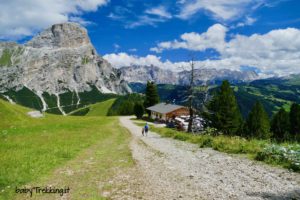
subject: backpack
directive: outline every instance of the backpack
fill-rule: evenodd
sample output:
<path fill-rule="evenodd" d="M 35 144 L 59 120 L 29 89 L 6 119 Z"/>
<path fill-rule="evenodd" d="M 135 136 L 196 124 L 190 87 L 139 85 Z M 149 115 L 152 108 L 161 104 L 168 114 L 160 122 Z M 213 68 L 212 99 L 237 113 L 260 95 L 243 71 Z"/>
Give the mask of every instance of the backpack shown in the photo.
<path fill-rule="evenodd" d="M 148 125 L 145 126 L 145 130 L 147 133 L 148 129 Z"/>

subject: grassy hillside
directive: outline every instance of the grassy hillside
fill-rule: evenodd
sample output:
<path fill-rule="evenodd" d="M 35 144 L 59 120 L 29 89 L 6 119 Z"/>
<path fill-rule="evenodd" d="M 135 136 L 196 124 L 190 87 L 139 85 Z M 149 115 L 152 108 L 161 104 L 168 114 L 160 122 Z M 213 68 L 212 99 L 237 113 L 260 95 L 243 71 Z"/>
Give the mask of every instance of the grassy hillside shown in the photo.
<path fill-rule="evenodd" d="M 14 125 L 21 125 L 29 123 L 31 120 L 31 119 L 26 113 L 30 111 L 30 109 L 28 108 L 23 107 L 16 104 L 17 105 L 12 105 L 9 103 L 5 101 L 0 99 L 0 129 L 9 128 Z"/>
<path fill-rule="evenodd" d="M 115 101 L 117 99 L 109 99 L 111 100 L 106 100 L 106 101 L 94 104 L 89 107 L 90 109 L 90 110 L 87 114 L 87 116 L 107 116 L 109 110 Z"/>
<path fill-rule="evenodd" d="M 70 185 L 77 199 L 86 199 L 94 197 L 88 195 L 98 195 L 99 182 L 104 182 L 112 176 L 114 172 L 113 168 L 117 167 L 121 169 L 129 166 L 133 164 L 128 146 L 129 138 L 128 132 L 119 126 L 117 118 L 111 117 L 75 117 L 54 115 L 46 114 L 45 118 L 33 119 L 26 115 L 29 109 L 0 100 L 0 173 L 0 199 L 11 199 L 16 197 L 15 190 L 16 186 L 20 187 L 26 184 L 33 184 L 39 187 L 49 177 L 55 175 L 54 170 L 64 165 L 69 161 L 83 155 L 87 152 L 92 153 L 90 148 L 94 147 L 93 154 L 96 164 L 96 170 L 92 170 L 83 174 L 82 180 L 74 181 L 68 179 Z M 83 184 L 90 183 L 88 188 Z M 125 161 L 122 163 L 117 161 L 121 159 Z M 61 181 L 62 174 L 57 179 Z M 91 179 L 98 176 L 97 180 Z M 66 182 L 62 182 L 63 186 L 65 186 Z M 25 196 L 18 196 L 22 199 Z"/>
<path fill-rule="evenodd" d="M 133 109 L 135 102 L 142 102 L 144 101 L 144 97 L 142 95 L 133 93 L 134 94 L 130 94 L 122 96 L 118 96 L 118 97 L 94 104 L 86 106 L 83 108 L 78 109 L 70 113 L 70 115 L 77 116 L 110 116 L 129 115 L 133 115 L 134 113 Z"/>
<path fill-rule="evenodd" d="M 249 109 L 254 105 L 255 101 L 261 101 L 269 115 L 271 116 L 282 107 L 288 111 L 292 102 L 300 103 L 300 85 L 296 83 L 299 81 L 296 76 L 295 78 L 286 80 L 284 79 L 272 79 L 260 80 L 254 81 L 248 84 L 237 85 L 235 88 L 235 93 L 242 112 L 245 117 L 249 113 Z"/>
<path fill-rule="evenodd" d="M 81 108 L 70 113 L 70 115 L 79 116 L 107 116 L 109 110 L 115 101 L 117 99 L 113 98 L 105 101 L 94 104 L 92 104 L 83 108 Z"/>
<path fill-rule="evenodd" d="M 131 94 L 130 94 L 118 97 L 111 106 L 108 111 L 107 115 L 109 116 L 128 115 L 133 115 L 134 113 L 134 104 L 137 102 L 143 102 L 145 97 L 139 94 L 133 94 L 135 93 Z"/>
<path fill-rule="evenodd" d="M 81 92 L 77 94 L 72 91 L 66 91 L 65 93 L 59 94 L 60 104 L 65 113 L 69 113 L 75 110 L 83 107 L 87 105 L 93 104 L 104 101 L 109 99 L 119 97 L 115 94 L 103 94 L 98 91 L 96 87 L 91 85 L 91 91 Z M 24 106 L 38 110 L 42 110 L 43 106 L 42 102 L 39 96 L 32 91 L 25 87 L 18 91 L 10 90 L 6 92 L 0 94 L 0 98 L 5 99 L 3 95 L 9 96 L 13 101 L 20 105 Z M 43 92 L 42 96 L 46 103 L 48 107 L 46 111 L 47 113 L 58 114 L 62 114 L 57 106 L 57 96 L 48 94 L 49 93 Z"/>

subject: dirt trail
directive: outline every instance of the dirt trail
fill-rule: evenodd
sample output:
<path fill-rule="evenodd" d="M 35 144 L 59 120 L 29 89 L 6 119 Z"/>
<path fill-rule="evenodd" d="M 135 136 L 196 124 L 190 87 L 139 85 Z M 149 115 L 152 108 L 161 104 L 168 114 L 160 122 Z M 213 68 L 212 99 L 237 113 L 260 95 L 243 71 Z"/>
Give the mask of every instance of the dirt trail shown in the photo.
<path fill-rule="evenodd" d="M 160 200 L 185 199 L 189 200 L 196 199 L 240 199 L 244 200 L 253 199 L 269 199 L 273 200 L 290 199 L 300 199 L 300 174 L 288 172 L 287 170 L 275 168 L 253 161 L 215 151 L 211 149 L 200 149 L 196 145 L 174 140 L 169 138 L 161 138 L 157 133 L 150 132 L 146 138 L 141 135 L 141 128 L 134 124 L 129 117 L 121 117 L 119 122 L 132 133 L 133 137 L 131 144 L 132 153 L 137 164 L 136 169 L 126 174 L 126 178 L 120 178 L 126 182 L 128 186 L 125 193 L 120 193 L 112 199 L 155 199 Z M 138 189 L 142 195 L 138 197 L 136 195 Z"/>

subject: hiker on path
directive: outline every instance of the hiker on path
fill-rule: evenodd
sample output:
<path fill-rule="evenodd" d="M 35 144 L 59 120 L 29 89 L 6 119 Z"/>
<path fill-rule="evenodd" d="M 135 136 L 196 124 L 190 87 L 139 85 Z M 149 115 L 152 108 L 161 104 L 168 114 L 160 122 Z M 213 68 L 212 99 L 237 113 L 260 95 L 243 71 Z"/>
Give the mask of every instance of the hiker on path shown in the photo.
<path fill-rule="evenodd" d="M 145 136 L 147 136 L 149 128 L 148 123 L 146 123 L 145 127 L 144 125 L 144 130 Z"/>
<path fill-rule="evenodd" d="M 144 137 L 144 135 L 145 130 L 143 126 L 142 130 L 142 134 Z"/>

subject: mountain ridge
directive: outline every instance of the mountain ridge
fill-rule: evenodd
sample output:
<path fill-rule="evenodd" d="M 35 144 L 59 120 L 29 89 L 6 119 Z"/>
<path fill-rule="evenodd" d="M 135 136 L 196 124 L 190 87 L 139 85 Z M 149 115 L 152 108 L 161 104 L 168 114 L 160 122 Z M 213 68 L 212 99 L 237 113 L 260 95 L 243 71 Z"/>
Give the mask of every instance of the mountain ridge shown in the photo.
<path fill-rule="evenodd" d="M 186 70 L 184 71 L 176 72 L 151 65 L 149 66 L 134 65 L 130 66 L 125 66 L 120 68 L 122 74 L 122 78 L 130 83 L 138 82 L 136 83 L 145 83 L 148 81 L 153 81 L 159 84 L 187 85 L 189 82 L 190 71 Z M 225 69 L 220 69 L 218 70 L 214 68 L 210 69 L 205 68 L 203 69 L 195 69 L 195 81 L 196 85 L 201 85 L 207 83 L 207 82 L 213 84 L 221 81 L 225 79 L 229 80 L 231 82 L 249 82 L 258 79 L 258 74 L 253 71 L 236 71 Z"/>
<path fill-rule="evenodd" d="M 23 45 L 13 42 L 0 42 L 0 93 L 14 99 L 14 96 L 9 93 L 12 90 L 16 92 L 25 90 L 40 99 L 38 103 L 42 105 L 42 110 L 46 111 L 49 107 L 46 101 L 46 96 L 51 96 L 56 99 L 56 105 L 59 109 L 61 113 L 65 114 L 62 108 L 60 97 L 62 94 L 72 92 L 72 102 L 75 95 L 74 101 L 80 104 L 80 100 L 79 93 L 89 92 L 93 90 L 99 93 L 105 93 L 126 94 L 132 92 L 126 82 L 121 77 L 121 71 L 112 67 L 110 63 L 98 55 L 90 40 L 86 29 L 75 23 L 69 23 L 56 24 L 46 29 Z"/>

